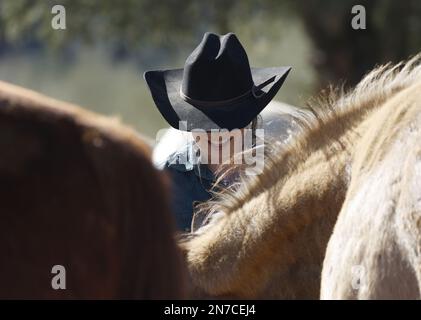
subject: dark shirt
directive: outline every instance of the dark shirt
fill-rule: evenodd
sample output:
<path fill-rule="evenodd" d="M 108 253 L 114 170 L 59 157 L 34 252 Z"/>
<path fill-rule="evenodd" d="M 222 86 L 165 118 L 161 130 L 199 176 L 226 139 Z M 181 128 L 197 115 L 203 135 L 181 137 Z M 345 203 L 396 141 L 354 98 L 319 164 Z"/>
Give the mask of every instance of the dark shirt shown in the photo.
<path fill-rule="evenodd" d="M 184 164 L 171 164 L 167 162 L 165 165 L 165 170 L 170 173 L 171 181 L 171 190 L 172 210 L 175 215 L 177 229 L 181 231 L 190 231 L 193 215 L 193 208 L 196 203 L 200 203 L 209 200 L 211 196 L 210 190 L 215 181 L 215 176 L 206 164 L 194 164 L 192 169 L 188 170 Z"/>

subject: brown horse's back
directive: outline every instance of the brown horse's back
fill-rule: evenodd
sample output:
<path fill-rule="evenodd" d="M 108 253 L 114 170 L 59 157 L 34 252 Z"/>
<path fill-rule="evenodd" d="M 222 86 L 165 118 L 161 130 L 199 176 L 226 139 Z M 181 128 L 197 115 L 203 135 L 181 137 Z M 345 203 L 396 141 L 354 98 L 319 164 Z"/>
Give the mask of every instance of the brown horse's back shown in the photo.
<path fill-rule="evenodd" d="M 165 180 L 150 164 L 150 149 L 133 131 L 107 118 L 95 115 L 80 108 L 53 100 L 23 89 L 0 82 L 0 278 L 0 298 L 177 298 L 182 296 L 183 269 L 173 238 L 173 222 L 169 213 Z M 54 275 L 51 268 L 56 265 L 62 265 L 66 272 L 66 290 L 54 290 L 51 285 Z"/>

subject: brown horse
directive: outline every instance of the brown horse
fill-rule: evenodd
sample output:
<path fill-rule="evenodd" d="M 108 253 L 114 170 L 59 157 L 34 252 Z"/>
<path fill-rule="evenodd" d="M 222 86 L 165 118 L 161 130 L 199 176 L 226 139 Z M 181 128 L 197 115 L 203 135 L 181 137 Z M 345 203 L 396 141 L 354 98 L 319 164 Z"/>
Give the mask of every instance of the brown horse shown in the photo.
<path fill-rule="evenodd" d="M 94 114 L 72 105 L 54 100 L 33 92 L 8 84 L 0 82 L 0 274 L 0 298 L 138 298 L 142 299 L 179 298 L 183 297 L 183 265 L 173 237 L 173 224 L 166 195 L 166 181 L 151 165 L 149 148 L 136 133 L 114 120 Z M 51 272 L 56 264 L 65 267 L 65 289 L 52 289 L 52 281 L 56 274 Z"/>
<path fill-rule="evenodd" d="M 368 287 L 375 286 L 360 297 L 390 297 L 395 293 L 392 288 L 400 285 L 399 279 L 404 279 L 403 296 L 415 296 L 420 294 L 421 262 L 419 187 L 421 88 L 421 55 L 404 64 L 383 66 L 369 73 L 352 92 L 333 94 L 311 106 L 314 115 L 301 123 L 302 132 L 276 155 L 266 160 L 264 172 L 255 178 L 246 180 L 238 191 L 221 193 L 217 203 L 210 207 L 210 212 L 215 213 L 207 224 L 179 243 L 185 254 L 194 294 L 241 298 L 319 298 L 322 268 L 326 248 L 338 215 L 345 203 L 345 207 L 330 243 L 325 265 L 323 297 L 351 297 L 349 269 L 352 264 L 360 264 L 367 253 L 370 263 L 366 266 L 371 277 Z M 387 201 L 387 215 L 380 212 L 375 217 L 376 203 Z M 397 187 L 392 196 L 382 184 L 375 182 L 383 176 L 387 185 Z M 386 255 L 388 244 L 396 244 L 398 238 L 401 244 L 392 248 L 393 254 Z M 380 287 L 378 281 L 382 277 L 389 282 L 387 287 Z M 392 279 L 393 272 L 405 272 L 402 276 Z M 402 142 L 395 150 L 392 144 Z M 369 243 L 371 238 L 374 242 L 371 250 Z M 379 272 L 381 266 L 389 269 Z M 391 260 L 400 258 L 399 264 Z M 363 219 L 371 213 L 373 217 Z M 393 158 L 396 152 L 400 157 Z M 403 167 L 398 169 L 399 161 Z"/>

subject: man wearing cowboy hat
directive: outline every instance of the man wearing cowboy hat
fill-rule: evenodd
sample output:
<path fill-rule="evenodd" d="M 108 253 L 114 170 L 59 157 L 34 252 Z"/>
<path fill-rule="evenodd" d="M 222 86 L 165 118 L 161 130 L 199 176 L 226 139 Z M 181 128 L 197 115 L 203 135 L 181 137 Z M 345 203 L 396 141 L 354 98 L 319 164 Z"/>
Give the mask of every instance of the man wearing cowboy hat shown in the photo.
<path fill-rule="evenodd" d="M 215 173 L 221 163 L 194 162 L 197 149 L 203 154 L 205 146 L 209 148 L 207 156 L 212 152 L 220 152 L 223 144 L 231 144 L 230 138 L 225 140 L 222 132 L 243 132 L 244 128 L 256 128 L 256 118 L 271 101 L 281 87 L 291 68 L 289 67 L 250 68 L 246 52 L 236 36 L 232 33 L 221 35 L 206 33 L 201 42 L 186 60 L 184 68 L 167 70 L 147 71 L 144 76 L 158 110 L 172 127 L 195 139 L 192 139 L 168 158 L 164 167 L 170 174 L 172 181 L 172 193 L 173 207 L 178 229 L 185 231 L 190 230 L 193 216 L 193 204 L 197 202 L 201 203 L 211 198 L 210 190 L 215 181 Z M 188 155 L 180 164 L 180 156 L 187 153 Z M 193 136 L 198 131 L 205 134 Z M 213 138 L 216 132 L 217 141 Z"/>

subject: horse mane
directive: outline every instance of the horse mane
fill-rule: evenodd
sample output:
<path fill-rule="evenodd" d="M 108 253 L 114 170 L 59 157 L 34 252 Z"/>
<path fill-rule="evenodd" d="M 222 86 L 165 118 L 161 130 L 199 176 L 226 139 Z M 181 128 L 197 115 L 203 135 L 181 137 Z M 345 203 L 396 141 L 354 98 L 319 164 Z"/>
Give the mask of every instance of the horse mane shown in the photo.
<path fill-rule="evenodd" d="M 118 121 L 10 84 L 0 82 L 0 147 L 2 151 L 0 162 L 0 247 L 3 257 L 0 267 L 0 298 L 143 298 L 149 299 L 182 297 L 184 273 L 180 255 L 173 239 L 174 227 L 166 191 L 169 181 L 152 167 L 150 148 L 136 132 Z M 51 285 L 53 265 L 63 265 L 66 269 L 67 290 L 52 290 Z"/>
<path fill-rule="evenodd" d="M 378 67 L 367 74 L 353 90 L 345 91 L 342 86 L 336 88 L 331 86 L 316 97 L 309 100 L 306 107 L 299 111 L 300 115 L 293 120 L 298 128 L 298 132 L 294 138 L 284 143 L 280 149 L 270 142 L 265 144 L 265 162 L 263 171 L 260 175 L 252 176 L 241 176 L 241 182 L 225 190 L 215 189 L 213 198 L 199 207 L 200 212 L 206 211 L 209 218 L 209 223 L 193 233 L 184 235 L 180 239 L 180 244 L 183 248 L 187 241 L 204 232 L 226 214 L 230 214 L 240 208 L 246 203 L 280 181 L 285 181 L 297 168 L 297 164 L 302 163 L 313 151 L 322 150 L 328 158 L 339 150 L 346 150 L 345 144 L 338 139 L 353 128 L 356 118 L 363 118 L 368 112 L 382 105 L 385 101 L 406 88 L 421 80 L 421 53 L 410 59 L 396 64 L 389 63 Z M 353 143 L 346 140 L 345 143 Z M 226 173 L 222 172 L 221 177 Z"/>

